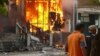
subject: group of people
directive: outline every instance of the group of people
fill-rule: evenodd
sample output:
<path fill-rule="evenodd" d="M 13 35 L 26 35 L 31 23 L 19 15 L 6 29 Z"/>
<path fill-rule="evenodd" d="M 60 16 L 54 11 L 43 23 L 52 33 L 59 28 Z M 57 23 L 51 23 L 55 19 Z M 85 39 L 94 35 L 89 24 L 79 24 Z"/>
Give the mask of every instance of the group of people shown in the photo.
<path fill-rule="evenodd" d="M 97 28 L 96 25 L 91 25 L 87 28 L 89 28 L 89 32 L 88 30 L 89 34 L 90 35 L 86 36 L 83 34 L 84 30 L 84 24 L 82 23 L 78 23 L 75 27 L 75 31 L 71 33 L 68 37 L 66 41 L 65 50 L 65 51 L 68 55 L 69 56 L 100 56 L 99 51 L 100 53 L 100 47 L 99 49 L 100 45 L 99 43 L 100 39 L 100 29 Z"/>

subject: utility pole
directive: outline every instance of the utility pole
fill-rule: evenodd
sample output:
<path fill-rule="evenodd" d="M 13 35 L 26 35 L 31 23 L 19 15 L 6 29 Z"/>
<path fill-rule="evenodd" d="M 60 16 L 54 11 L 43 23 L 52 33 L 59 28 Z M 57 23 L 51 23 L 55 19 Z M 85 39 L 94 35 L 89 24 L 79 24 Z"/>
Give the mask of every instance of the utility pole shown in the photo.
<path fill-rule="evenodd" d="M 98 28 L 100 28 L 100 15 L 99 13 L 98 24 Z M 99 0 L 99 4 L 100 2 L 100 0 Z"/>
<path fill-rule="evenodd" d="M 75 29 L 75 25 L 77 24 L 78 18 L 78 14 L 77 7 L 78 9 L 77 5 L 78 7 L 78 1 L 76 0 L 74 0 L 73 5 L 73 13 L 72 26 L 72 31 L 76 30 Z"/>
<path fill-rule="evenodd" d="M 78 0 L 75 0 L 75 21 L 76 19 L 75 24 L 79 23 L 78 22 L 78 9 L 77 11 L 78 7 Z"/>

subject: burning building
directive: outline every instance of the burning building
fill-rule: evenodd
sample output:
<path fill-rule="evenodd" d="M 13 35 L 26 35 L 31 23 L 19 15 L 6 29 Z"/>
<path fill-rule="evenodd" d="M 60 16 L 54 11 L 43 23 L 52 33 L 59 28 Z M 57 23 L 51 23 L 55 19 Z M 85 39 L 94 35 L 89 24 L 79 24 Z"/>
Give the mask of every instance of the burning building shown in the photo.
<path fill-rule="evenodd" d="M 9 0 L 9 14 L 12 24 L 16 21 L 17 22 L 20 24 L 23 24 L 21 25 L 26 26 L 27 22 L 29 26 L 28 25 L 29 32 L 36 32 L 36 29 L 39 28 L 43 30 L 44 31 L 49 31 L 47 30 L 54 31 L 65 31 L 65 32 L 69 31 L 69 27 L 68 23 L 69 24 L 71 23 L 67 22 L 67 19 L 70 19 L 68 18 L 69 16 L 67 18 L 68 13 L 69 12 L 70 14 L 71 12 L 70 18 L 72 18 L 72 9 L 70 9 L 70 12 L 68 11 L 66 13 L 65 9 L 66 10 L 64 3 L 61 1 L 65 1 L 63 0 L 22 0 L 24 1 L 16 0 Z M 66 21 L 67 23 L 67 24 L 66 26 L 65 23 Z M 69 8 L 68 5 L 67 7 Z M 63 15 L 66 14 L 67 14 L 67 15 Z M 68 30 L 66 30 L 67 28 Z"/>
<path fill-rule="evenodd" d="M 52 31 L 54 27 L 55 29 L 56 27 L 59 28 L 61 27 L 59 27 L 62 22 L 63 24 L 63 17 L 61 5 L 61 1 L 59 0 L 26 0 L 26 22 L 29 22 L 31 24 L 30 27 L 30 31 L 33 32 L 34 30 L 35 29 L 31 27 L 33 26 L 43 29 L 43 31 L 47 31 L 48 30 Z M 57 26 L 52 26 L 55 25 Z"/>
<path fill-rule="evenodd" d="M 26 15 L 26 22 L 28 22 L 30 24 L 29 29 L 30 27 L 29 31 L 32 32 L 37 32 L 35 33 L 39 36 L 37 37 L 40 37 L 40 39 L 44 40 L 49 38 L 49 35 L 47 38 L 45 32 L 43 35 L 43 32 L 48 31 L 54 32 L 55 31 L 62 31 L 63 27 L 64 29 L 65 23 L 64 25 L 65 22 L 63 18 L 63 12 L 61 2 L 61 0 L 26 0 L 26 5 L 25 3 L 26 7 L 25 5 L 26 11 L 25 9 Z"/>
<path fill-rule="evenodd" d="M 63 15 L 66 13 L 64 13 L 66 9 L 62 8 L 62 1 L 65 1 L 63 0 L 9 0 L 9 18 L 10 18 L 12 23 L 11 24 L 16 27 L 16 31 L 18 34 L 19 28 L 27 28 L 28 33 L 29 32 L 38 33 L 36 32 L 41 32 L 41 33 L 36 34 L 40 36 L 41 36 L 41 34 L 44 35 L 43 33 L 47 31 L 52 32 L 60 31 L 61 32 L 66 32 L 70 30 L 67 28 L 71 28 L 68 26 L 70 26 L 70 22 L 67 21 L 67 18 L 69 19 L 71 18 L 66 17 L 68 15 Z M 68 11 L 66 12 L 69 12 L 70 13 L 71 12 L 73 11 Z M 43 37 L 42 37 L 42 39 L 46 39 Z M 59 39 L 61 38 L 57 38 L 55 39 Z M 70 16 L 71 17 L 72 13 Z"/>

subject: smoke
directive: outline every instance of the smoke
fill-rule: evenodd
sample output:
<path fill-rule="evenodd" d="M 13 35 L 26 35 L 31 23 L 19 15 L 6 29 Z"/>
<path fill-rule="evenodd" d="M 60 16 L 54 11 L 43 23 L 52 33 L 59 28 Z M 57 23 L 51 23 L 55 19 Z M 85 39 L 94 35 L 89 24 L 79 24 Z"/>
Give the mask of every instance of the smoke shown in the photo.
<path fill-rule="evenodd" d="M 68 19 L 72 18 L 73 14 L 74 2 L 74 0 L 62 0 L 62 4 L 61 2 L 63 11 L 64 19 Z"/>

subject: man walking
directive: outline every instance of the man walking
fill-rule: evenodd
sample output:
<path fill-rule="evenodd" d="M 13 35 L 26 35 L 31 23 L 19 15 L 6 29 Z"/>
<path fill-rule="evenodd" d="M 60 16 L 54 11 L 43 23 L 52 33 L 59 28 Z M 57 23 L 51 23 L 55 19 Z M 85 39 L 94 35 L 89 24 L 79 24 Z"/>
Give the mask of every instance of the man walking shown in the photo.
<path fill-rule="evenodd" d="M 66 43 L 66 46 L 68 46 L 68 52 L 68 56 L 86 56 L 86 51 L 85 46 L 86 48 L 85 36 L 82 34 L 83 32 L 84 25 L 81 23 L 80 23 L 76 25 L 75 30 L 75 31 L 71 33 L 68 37 L 68 45 Z M 67 48 L 67 47 L 65 48 L 66 50 Z"/>

